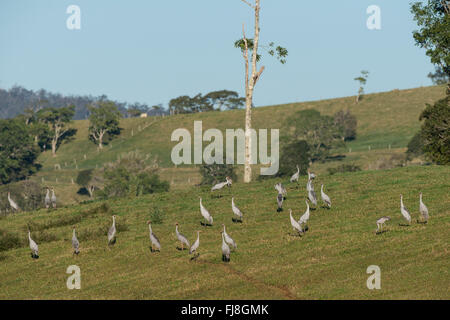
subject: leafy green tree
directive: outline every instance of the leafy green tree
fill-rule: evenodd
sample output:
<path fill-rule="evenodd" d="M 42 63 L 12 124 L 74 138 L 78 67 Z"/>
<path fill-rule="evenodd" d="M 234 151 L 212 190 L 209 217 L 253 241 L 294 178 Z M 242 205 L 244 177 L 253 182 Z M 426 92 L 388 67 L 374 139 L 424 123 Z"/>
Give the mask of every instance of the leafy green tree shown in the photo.
<path fill-rule="evenodd" d="M 110 101 L 101 101 L 96 105 L 91 105 L 88 107 L 90 112 L 89 121 L 90 121 L 89 134 L 89 138 L 98 144 L 98 148 L 102 149 L 104 144 L 107 140 L 111 140 L 114 136 L 119 135 L 121 130 L 119 126 L 121 114 L 118 108 L 114 102 Z"/>
<path fill-rule="evenodd" d="M 335 125 L 343 129 L 343 137 L 344 141 L 347 141 L 356 139 L 357 120 L 355 116 L 351 114 L 349 110 L 345 111 L 343 110 L 336 112 L 333 117 Z"/>
<path fill-rule="evenodd" d="M 37 113 L 37 117 L 38 121 L 47 125 L 51 140 L 52 155 L 56 157 L 56 152 L 57 148 L 63 141 L 67 140 L 71 137 L 76 133 L 76 129 L 70 128 L 69 125 L 70 124 L 75 112 L 75 106 L 70 106 L 66 107 L 57 108 L 51 107 L 42 109 Z"/>
<path fill-rule="evenodd" d="M 419 120 L 424 120 L 420 133 L 424 145 L 423 149 L 427 156 L 434 162 L 438 164 L 450 164 L 450 97 L 448 94 L 445 98 L 438 101 L 433 105 L 427 104 L 427 106 L 420 116 Z"/>
<path fill-rule="evenodd" d="M 224 90 L 214 91 L 207 94 L 205 98 L 209 100 L 210 104 L 216 107 L 215 110 L 222 111 L 223 106 L 228 109 L 239 109 L 243 107 L 245 103 L 245 98 L 239 97 L 238 93 L 234 91 Z"/>
<path fill-rule="evenodd" d="M 310 160 L 310 148 L 307 142 L 303 140 L 296 140 L 284 144 L 280 151 L 280 155 L 279 170 L 275 176 L 280 177 L 292 176 L 293 173 L 296 172 L 296 167 L 298 164 L 301 175 L 306 175 Z M 273 177 L 271 176 L 260 176 L 261 178 L 266 177 Z"/>
<path fill-rule="evenodd" d="M 138 117 L 143 113 L 147 113 L 149 110 L 149 108 L 147 104 L 141 104 L 137 102 L 135 102 L 135 103 L 128 106 L 127 111 L 130 117 Z"/>
<path fill-rule="evenodd" d="M 354 79 L 354 80 L 359 82 L 360 86 L 356 99 L 356 103 L 360 103 L 359 102 L 361 98 L 364 93 L 364 87 L 367 82 L 369 71 L 367 71 L 363 70 L 362 72 L 361 70 L 361 75 L 355 78 Z"/>
<path fill-rule="evenodd" d="M 343 138 L 344 137 L 342 127 L 334 125 L 334 117 L 321 115 L 319 111 L 312 109 L 300 111 L 294 114 L 294 116 L 287 120 L 286 126 L 288 135 L 284 139 L 296 141 L 302 140 L 306 141 L 309 147 L 309 153 L 311 157 L 311 161 L 325 160 L 332 148 L 339 147 L 344 145 Z"/>
<path fill-rule="evenodd" d="M 214 110 L 213 106 L 208 98 L 199 93 L 192 98 L 186 95 L 175 98 L 169 101 L 169 108 L 170 114 L 179 114 L 194 113 L 212 111 Z"/>
<path fill-rule="evenodd" d="M 76 183 L 80 186 L 80 190 L 86 190 L 83 192 L 87 192 L 91 198 L 94 196 L 94 192 L 96 189 L 100 189 L 103 183 L 103 177 L 98 172 L 93 169 L 88 169 L 84 170 L 80 170 L 76 179 Z"/>
<path fill-rule="evenodd" d="M 412 159 L 420 156 L 423 155 L 424 151 L 423 152 L 424 147 L 424 143 L 420 132 L 417 132 L 409 142 L 407 146 L 407 152 L 406 150 L 407 160 L 412 160 Z"/>
<path fill-rule="evenodd" d="M 450 82 L 450 78 L 449 75 L 444 72 L 441 67 L 436 67 L 434 73 L 430 72 L 428 75 L 428 79 L 429 77 L 433 84 L 438 85 L 442 85 L 447 83 Z"/>
<path fill-rule="evenodd" d="M 41 167 L 36 161 L 39 154 L 39 149 L 35 144 L 27 126 L 24 122 L 18 119 L 9 119 L 5 120 L 0 120 L 0 182 L 4 184 L 15 181 L 24 179 L 37 171 Z"/>

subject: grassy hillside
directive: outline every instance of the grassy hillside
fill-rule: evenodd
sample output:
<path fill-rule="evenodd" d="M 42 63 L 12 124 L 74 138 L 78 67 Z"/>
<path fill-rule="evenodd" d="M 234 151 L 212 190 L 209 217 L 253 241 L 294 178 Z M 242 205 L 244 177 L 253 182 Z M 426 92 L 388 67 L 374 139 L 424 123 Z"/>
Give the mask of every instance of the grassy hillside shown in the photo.
<path fill-rule="evenodd" d="M 308 232 L 301 238 L 291 236 L 288 208 L 292 208 L 297 220 L 304 211 L 306 177 L 302 177 L 298 189 L 292 184 L 288 184 L 288 197 L 284 204 L 285 212 L 276 213 L 276 193 L 273 187 L 276 180 L 233 185 L 231 190 L 225 190 L 220 198 L 213 197 L 208 190 L 191 187 L 162 194 L 108 201 L 109 210 L 101 201 L 49 211 L 43 210 L 0 218 L 1 229 L 17 235 L 22 243 L 19 248 L 0 253 L 0 299 L 20 298 L 33 299 L 53 298 L 60 299 L 275 299 L 449 299 L 449 249 L 450 167 L 418 166 L 379 171 L 367 171 L 329 176 L 319 175 L 315 182 L 317 192 L 322 182 L 333 203 L 331 211 L 321 208 L 311 212 Z M 431 216 L 428 225 L 414 223 L 408 227 L 398 226 L 403 222 L 399 208 L 399 196 L 401 192 L 415 222 L 418 216 L 418 193 L 422 191 Z M 187 252 L 176 251 L 175 222 L 179 222 L 181 231 L 193 243 L 196 230 L 204 230 L 200 235 L 200 257 L 195 261 L 190 261 Z M 150 254 L 147 221 L 154 205 L 164 211 L 163 223 L 152 225 L 162 244 L 162 252 Z M 238 247 L 229 264 L 221 263 L 221 223 L 225 223 L 229 234 L 236 240 Z M 78 265 L 81 269 L 81 290 L 67 290 L 66 285 L 68 265 Z M 366 268 L 373 263 L 381 268 L 381 290 L 368 290 Z M 117 243 L 111 251 L 107 247 L 106 232 L 111 222 L 111 214 L 116 214 L 119 227 Z M 214 227 L 200 227 L 198 196 L 202 196 L 205 205 L 214 217 Z M 32 261 L 26 241 L 26 227 L 29 223 L 40 248 L 40 258 Z M 246 216 L 243 224 L 231 224 L 231 195 Z M 71 247 L 71 227 L 75 223 L 81 244 L 81 254 L 73 257 Z M 387 232 L 375 236 L 376 220 L 385 215 L 391 216 Z"/>
<path fill-rule="evenodd" d="M 203 120 L 203 129 L 216 128 L 223 130 L 227 128 L 244 128 L 244 110 L 221 112 L 211 112 L 200 114 L 179 115 L 162 118 L 145 118 L 123 119 L 121 123 L 123 130 L 120 136 L 99 152 L 96 145 L 87 139 L 89 122 L 85 120 L 75 121 L 73 125 L 79 130 L 74 140 L 61 146 L 55 158 L 48 152 L 43 153 L 39 159 L 44 167 L 35 178 L 53 186 L 58 190 L 64 203 L 79 201 L 85 198 L 75 194 L 78 186 L 72 185 L 71 180 L 76 178 L 79 169 L 101 167 L 107 162 L 115 160 L 118 154 L 135 150 L 155 155 L 161 160 L 162 170 L 162 178 L 170 181 L 173 189 L 195 184 L 200 181 L 198 170 L 193 166 L 175 169 L 170 159 L 171 150 L 176 143 L 170 141 L 171 133 L 178 128 L 187 128 L 193 134 L 193 120 Z M 396 154 L 403 154 L 409 140 L 418 130 L 420 126 L 418 118 L 426 103 L 432 103 L 444 95 L 443 86 L 434 86 L 405 90 L 395 90 L 388 92 L 366 95 L 358 105 L 354 103 L 354 97 L 350 97 L 311 102 L 296 103 L 274 106 L 255 108 L 253 114 L 253 124 L 254 128 L 279 128 L 282 135 L 284 121 L 299 110 L 314 108 L 327 115 L 331 115 L 340 110 L 348 108 L 358 119 L 357 139 L 347 144 L 347 149 L 338 151 L 346 156 L 343 162 L 359 165 L 364 169 L 377 169 L 379 161 Z M 326 172 L 326 168 L 335 166 L 340 163 L 315 163 L 312 168 L 317 172 L 322 173 Z M 55 164 L 61 165 L 61 170 L 55 170 Z"/>

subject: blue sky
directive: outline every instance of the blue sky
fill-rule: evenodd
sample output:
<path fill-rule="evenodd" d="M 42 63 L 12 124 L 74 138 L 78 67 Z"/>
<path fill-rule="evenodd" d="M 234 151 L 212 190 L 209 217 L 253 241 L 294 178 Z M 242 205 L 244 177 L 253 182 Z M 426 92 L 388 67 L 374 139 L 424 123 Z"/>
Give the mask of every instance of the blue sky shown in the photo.
<path fill-rule="evenodd" d="M 246 24 L 247 36 L 251 37 L 253 16 L 251 10 L 241 0 L 174 0 L 170 1 L 140 0 L 121 1 L 101 0 L 1 0 L 0 5 L 0 88 L 10 88 L 14 83 L 35 90 L 42 88 L 64 94 L 97 95 L 104 94 L 113 99 L 130 102 L 137 101 L 151 105 L 168 102 L 171 98 L 224 89 L 234 90 L 243 95 L 243 61 L 241 53 L 232 44 L 242 36 L 242 23 Z M 254 101 L 256 106 L 347 96 L 356 94 L 358 86 L 354 79 L 363 68 L 370 71 L 366 92 L 375 92 L 432 85 L 426 75 L 434 69 L 422 49 L 415 47 L 411 32 L 416 28 L 409 9 L 409 0 L 354 0 L 336 1 L 262 0 L 261 17 L 261 43 L 273 42 L 289 49 L 288 62 L 283 66 L 267 54 L 259 65 L 265 65 L 266 69 L 256 87 Z M 81 10 L 81 30 L 67 30 L 67 7 L 72 4 L 78 5 Z M 368 30 L 366 8 L 370 5 L 378 5 L 381 9 L 381 30 Z"/>

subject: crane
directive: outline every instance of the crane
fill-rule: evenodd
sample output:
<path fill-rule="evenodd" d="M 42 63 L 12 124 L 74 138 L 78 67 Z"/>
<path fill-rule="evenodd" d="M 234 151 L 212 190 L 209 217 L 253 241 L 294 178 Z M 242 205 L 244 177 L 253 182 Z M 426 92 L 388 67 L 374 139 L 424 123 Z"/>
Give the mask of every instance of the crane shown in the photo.
<path fill-rule="evenodd" d="M 283 195 L 285 201 L 287 194 L 287 192 L 283 185 L 280 183 L 278 183 L 274 185 L 275 189 L 276 190 Z"/>
<path fill-rule="evenodd" d="M 153 233 L 151 225 L 151 221 L 149 220 L 147 223 L 149 227 L 149 235 L 151 243 L 151 252 L 157 251 L 154 248 L 155 246 L 160 253 L 161 247 L 161 245 L 159 240 L 157 236 Z"/>
<path fill-rule="evenodd" d="M 376 233 L 382 232 L 382 228 L 386 221 L 389 221 L 391 218 L 388 216 L 384 216 L 386 217 L 383 217 L 377 220 L 377 228 Z"/>
<path fill-rule="evenodd" d="M 116 216 L 114 214 L 112 217 L 113 222 L 111 227 L 110 228 L 108 232 L 108 245 L 114 245 L 116 241 L 116 231 L 115 220 Z"/>
<path fill-rule="evenodd" d="M 233 217 L 232 221 L 234 222 L 237 221 L 242 222 L 243 216 L 243 214 L 240 209 L 236 206 L 234 201 L 234 197 L 232 197 L 232 210 L 235 215 L 240 219 L 236 220 Z"/>
<path fill-rule="evenodd" d="M 74 254 L 78 255 L 80 253 L 79 248 L 79 242 L 76 236 L 76 230 L 74 225 L 73 227 L 72 244 L 72 246 L 74 250 Z"/>
<path fill-rule="evenodd" d="M 46 189 L 46 193 L 44 201 L 44 203 L 47 210 L 50 206 L 51 202 L 50 195 L 50 191 L 48 187 Z"/>
<path fill-rule="evenodd" d="M 327 208 L 331 208 L 331 202 L 330 197 L 326 194 L 324 193 L 323 188 L 323 183 L 321 186 L 321 195 L 322 201 L 329 207 Z"/>
<path fill-rule="evenodd" d="M 180 241 L 181 245 L 181 249 L 179 250 L 184 250 L 184 245 L 186 245 L 188 249 L 189 247 L 190 249 L 190 244 L 186 237 L 183 234 L 179 233 L 178 228 L 178 223 L 176 223 L 176 233 L 177 239 Z"/>
<path fill-rule="evenodd" d="M 231 251 L 228 245 L 225 240 L 223 231 L 222 234 L 222 261 L 225 262 L 229 262 L 230 260 L 230 255 Z"/>
<path fill-rule="evenodd" d="M 30 230 L 28 230 L 29 246 L 31 250 L 31 256 L 33 259 L 37 259 L 39 258 L 38 251 L 38 246 L 35 241 L 31 238 L 31 234 Z"/>
<path fill-rule="evenodd" d="M 209 223 L 210 227 L 213 223 L 213 218 L 207 209 L 203 206 L 202 202 L 202 198 L 200 196 L 200 210 L 201 214 L 205 219 L 208 222 L 204 224 L 205 226 L 209 225 L 207 223 Z M 203 224 L 202 222 L 201 224 Z"/>
<path fill-rule="evenodd" d="M 307 208 L 304 214 L 302 215 L 298 221 L 298 223 L 301 227 L 303 224 L 303 229 L 302 227 L 303 232 L 305 231 L 305 227 L 304 227 L 307 223 L 309 219 L 310 215 L 310 209 L 309 204 L 305 199 L 305 201 Z"/>
<path fill-rule="evenodd" d="M 19 211 L 20 209 L 16 202 L 11 198 L 10 193 L 9 191 L 8 193 L 8 201 L 11 208 L 16 211 Z"/>
<path fill-rule="evenodd" d="M 299 167 L 300 166 L 296 165 L 297 171 L 291 176 L 290 181 L 291 182 L 298 182 L 300 170 L 299 171 Z"/>
<path fill-rule="evenodd" d="M 283 199 L 283 195 L 280 193 L 278 193 L 277 198 L 277 206 L 278 204 L 277 212 L 280 212 L 284 209 L 282 209 Z"/>
<path fill-rule="evenodd" d="M 429 218 L 429 215 L 427 206 L 423 203 L 422 197 L 422 193 L 420 193 L 419 202 L 419 211 L 421 215 L 424 222 L 424 223 L 428 223 L 427 222 Z"/>
<path fill-rule="evenodd" d="M 308 193 L 308 198 L 313 205 L 316 206 L 317 206 L 317 197 L 312 184 L 312 181 L 311 181 L 307 184 L 309 184 Z"/>
<path fill-rule="evenodd" d="M 192 260 L 198 257 L 199 255 L 200 254 L 196 252 L 199 247 L 199 235 L 200 231 L 197 231 L 197 238 L 196 240 L 190 248 L 189 250 L 189 254 L 197 253 L 197 255 L 195 255 L 190 259 Z"/>
<path fill-rule="evenodd" d="M 407 220 L 408 224 L 412 223 L 411 222 L 411 216 L 407 208 L 404 206 L 403 201 L 403 197 L 404 196 L 400 195 L 401 203 L 401 213 L 406 220 Z"/>
<path fill-rule="evenodd" d="M 289 208 L 290 216 L 290 221 L 292 226 L 295 231 L 297 231 L 299 236 L 301 236 L 303 232 L 301 227 L 299 223 L 293 218 L 292 214 L 292 210 L 290 209 Z"/>
<path fill-rule="evenodd" d="M 222 182 L 218 183 L 211 188 L 211 191 L 219 190 L 223 188 L 225 186 L 231 187 L 232 184 L 232 180 L 228 175 L 225 182 Z"/>
<path fill-rule="evenodd" d="M 56 197 L 53 186 L 52 189 L 52 193 L 51 200 L 53 209 L 54 208 L 56 208 L 56 204 L 57 200 Z"/>
<path fill-rule="evenodd" d="M 226 242 L 234 248 L 236 249 L 237 247 L 237 245 L 235 241 L 228 235 L 226 231 L 225 226 L 226 225 L 222 224 L 223 228 L 223 234 Z"/>

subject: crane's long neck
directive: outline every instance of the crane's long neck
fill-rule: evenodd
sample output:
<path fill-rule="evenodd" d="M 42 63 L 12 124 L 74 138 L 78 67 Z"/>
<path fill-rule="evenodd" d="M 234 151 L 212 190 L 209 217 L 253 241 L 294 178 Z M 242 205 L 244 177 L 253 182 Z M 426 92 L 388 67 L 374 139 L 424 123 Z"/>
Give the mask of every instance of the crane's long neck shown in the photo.
<path fill-rule="evenodd" d="M 177 224 L 176 227 L 176 234 L 179 235 L 178 226 Z"/>
<path fill-rule="evenodd" d="M 404 206 L 403 202 L 403 198 L 401 195 L 401 205 L 402 209 Z"/>
<path fill-rule="evenodd" d="M 112 226 L 115 227 L 115 217 L 113 215 L 113 222 Z"/>
<path fill-rule="evenodd" d="M 149 225 L 149 232 L 152 233 L 152 230 L 150 222 Z"/>
<path fill-rule="evenodd" d="M 420 194 L 420 201 L 422 204 L 422 194 Z"/>
<path fill-rule="evenodd" d="M 31 242 L 31 234 L 30 236 L 31 232 L 29 230 L 28 235 L 28 237 Z"/>
<path fill-rule="evenodd" d="M 74 227 L 73 232 L 73 237 L 77 236 L 76 235 L 76 232 Z"/>
<path fill-rule="evenodd" d="M 223 232 L 226 233 L 225 224 L 223 227 Z"/>

